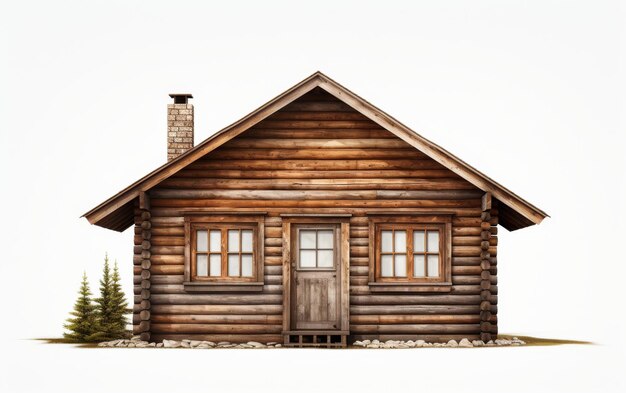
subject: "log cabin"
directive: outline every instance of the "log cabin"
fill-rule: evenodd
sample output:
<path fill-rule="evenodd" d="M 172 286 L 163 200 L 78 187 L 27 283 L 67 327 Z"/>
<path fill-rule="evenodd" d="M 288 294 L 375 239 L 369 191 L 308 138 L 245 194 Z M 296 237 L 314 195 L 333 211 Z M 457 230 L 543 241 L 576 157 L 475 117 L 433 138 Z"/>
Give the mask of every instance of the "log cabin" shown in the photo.
<path fill-rule="evenodd" d="M 318 71 L 269 102 L 193 147 L 194 111 L 190 94 L 172 94 L 173 103 L 168 105 L 167 162 L 83 215 L 90 223 L 119 232 L 134 227 L 134 300 L 133 331 L 145 340 L 184 339 L 239 342 L 282 342 L 288 346 L 344 346 L 353 339 L 420 339 L 437 342 L 463 338 L 489 340 L 497 337 L 497 251 L 499 226 L 512 231 L 540 223 L 547 214 L 323 74 Z"/>

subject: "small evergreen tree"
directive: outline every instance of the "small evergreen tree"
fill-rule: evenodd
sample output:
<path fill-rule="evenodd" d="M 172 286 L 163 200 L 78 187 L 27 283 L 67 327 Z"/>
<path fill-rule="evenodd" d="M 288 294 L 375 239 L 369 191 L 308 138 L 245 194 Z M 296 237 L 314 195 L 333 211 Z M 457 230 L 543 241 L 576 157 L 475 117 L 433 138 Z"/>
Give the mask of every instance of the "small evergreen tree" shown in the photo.
<path fill-rule="evenodd" d="M 98 326 L 97 332 L 90 337 L 92 340 L 101 341 L 106 341 L 127 337 L 125 312 L 127 307 L 125 298 L 121 288 L 119 270 L 116 262 L 112 275 L 109 266 L 108 255 L 105 255 L 105 260 L 102 279 L 100 281 L 100 297 L 96 298 Z"/>
<path fill-rule="evenodd" d="M 67 318 L 67 322 L 64 326 L 69 332 L 64 333 L 64 338 L 80 342 L 91 341 L 91 337 L 97 328 L 96 312 L 95 307 L 92 303 L 91 294 L 86 274 L 84 271 L 79 293 L 79 298 L 77 299 L 72 312 L 70 313 L 74 318 Z"/>
<path fill-rule="evenodd" d="M 126 330 L 127 320 L 125 314 L 127 311 L 128 305 L 122 290 L 121 281 L 117 261 L 115 261 L 112 277 L 111 290 L 111 311 L 110 330 L 111 334 L 119 338 L 128 336 L 128 331 Z"/>

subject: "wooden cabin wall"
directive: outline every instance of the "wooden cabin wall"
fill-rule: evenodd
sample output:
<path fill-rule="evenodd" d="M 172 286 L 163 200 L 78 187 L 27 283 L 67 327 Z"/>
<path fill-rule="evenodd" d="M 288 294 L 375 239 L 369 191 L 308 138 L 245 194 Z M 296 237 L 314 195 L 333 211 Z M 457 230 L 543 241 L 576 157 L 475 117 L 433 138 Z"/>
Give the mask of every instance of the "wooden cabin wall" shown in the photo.
<path fill-rule="evenodd" d="M 353 339 L 371 338 L 390 339 L 420 338 L 433 341 L 479 337 L 481 320 L 481 192 L 461 178 L 326 93 L 313 91 L 165 181 L 151 192 L 151 311 L 150 328 L 153 340 L 190 338 L 217 341 L 282 341 L 282 252 L 281 213 L 350 213 L 350 328 Z M 372 294 L 368 286 L 368 211 L 454 211 L 452 234 L 452 292 L 444 294 Z M 264 287 L 261 293 L 239 294 L 189 294 L 183 290 L 184 248 L 184 232 L 181 208 L 214 210 L 243 210 L 268 212 L 265 221 Z M 494 206 L 491 210 L 490 267 L 491 314 L 489 318 L 493 331 L 497 332 L 497 278 L 496 274 L 497 210 Z M 136 303 L 140 301 L 141 286 L 136 286 Z M 137 285 L 142 278 L 135 276 Z"/>

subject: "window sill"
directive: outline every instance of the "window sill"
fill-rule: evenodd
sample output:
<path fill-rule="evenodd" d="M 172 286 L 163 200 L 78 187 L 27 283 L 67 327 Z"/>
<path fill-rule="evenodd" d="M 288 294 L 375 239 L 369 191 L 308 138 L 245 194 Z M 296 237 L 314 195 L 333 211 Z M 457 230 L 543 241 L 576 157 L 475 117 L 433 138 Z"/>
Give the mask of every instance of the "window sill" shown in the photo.
<path fill-rule="evenodd" d="M 450 282 L 427 283 L 389 282 L 369 282 L 368 284 L 371 292 L 378 293 L 444 293 L 452 291 L 452 283 Z"/>
<path fill-rule="evenodd" d="M 198 293 L 231 292 L 263 292 L 263 282 L 207 282 L 194 281 L 190 282 L 183 282 L 185 292 Z"/>

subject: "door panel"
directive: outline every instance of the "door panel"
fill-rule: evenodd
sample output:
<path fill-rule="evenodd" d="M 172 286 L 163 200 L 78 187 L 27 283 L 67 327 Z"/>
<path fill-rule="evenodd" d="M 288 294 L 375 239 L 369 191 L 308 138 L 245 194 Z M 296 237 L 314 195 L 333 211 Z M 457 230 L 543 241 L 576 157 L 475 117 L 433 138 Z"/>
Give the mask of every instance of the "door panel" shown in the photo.
<path fill-rule="evenodd" d="M 296 329 L 336 329 L 338 321 L 338 292 L 336 274 L 333 272 L 311 271 L 297 272 L 296 283 L 296 294 L 295 298 L 297 306 L 296 317 Z"/>
<path fill-rule="evenodd" d="M 338 329 L 340 318 L 340 290 L 339 229 L 339 225 L 306 225 L 302 224 L 293 226 L 292 263 L 292 314 L 292 329 L 298 330 L 315 329 L 331 330 Z"/>

